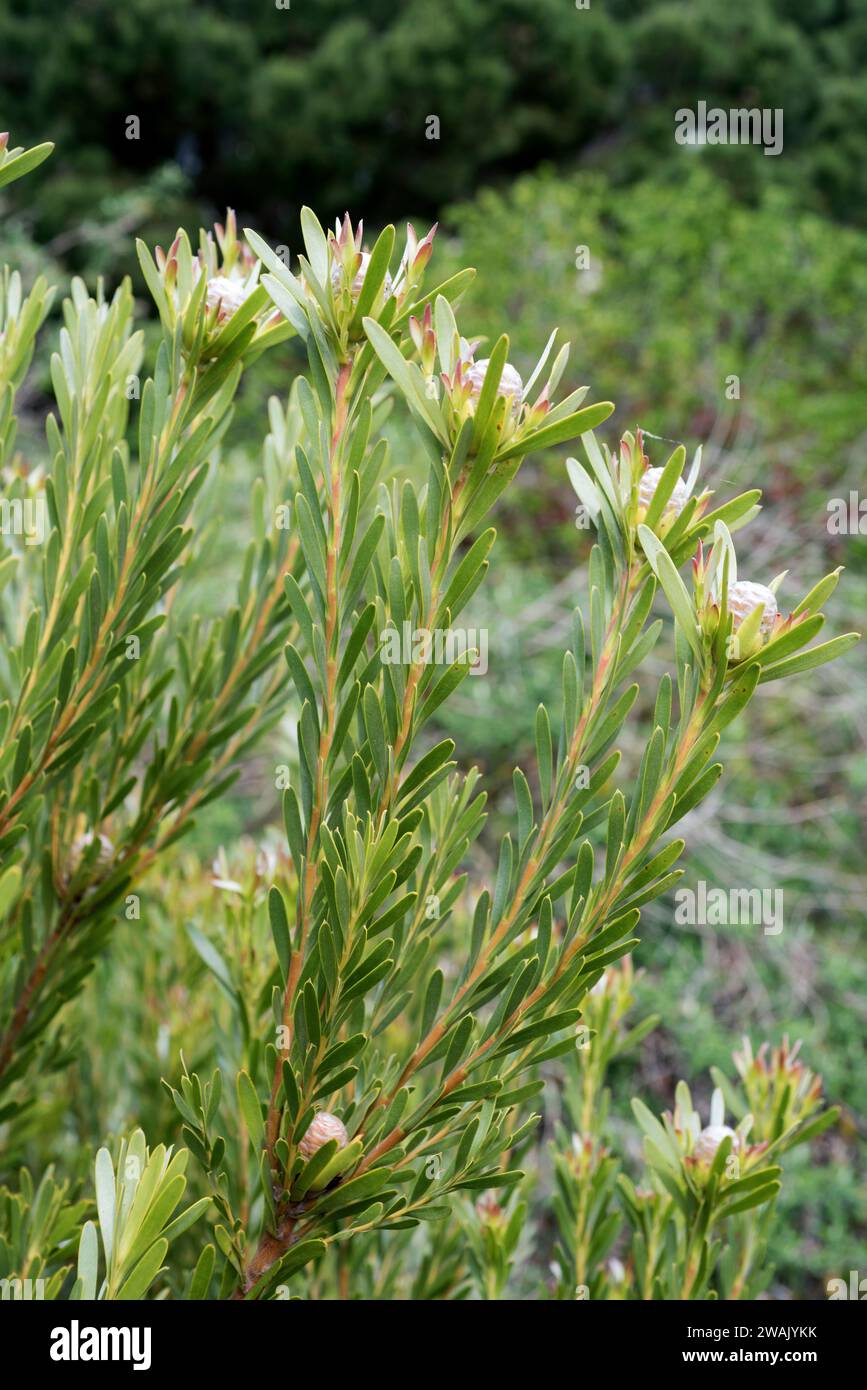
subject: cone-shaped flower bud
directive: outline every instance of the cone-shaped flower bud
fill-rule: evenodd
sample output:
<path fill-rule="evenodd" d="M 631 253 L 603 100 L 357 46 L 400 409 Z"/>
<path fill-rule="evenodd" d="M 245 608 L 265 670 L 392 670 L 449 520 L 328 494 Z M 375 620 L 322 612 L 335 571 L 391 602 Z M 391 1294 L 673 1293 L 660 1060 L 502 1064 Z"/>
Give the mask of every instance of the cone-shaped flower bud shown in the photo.
<path fill-rule="evenodd" d="M 718 1149 L 723 1140 L 728 1137 L 732 1138 L 732 1152 L 736 1153 L 739 1146 L 738 1137 L 732 1129 L 724 1124 L 711 1124 L 704 1128 L 699 1135 L 695 1145 L 694 1155 L 700 1162 L 712 1163 Z"/>
<path fill-rule="evenodd" d="M 300 1141 L 299 1150 L 304 1159 L 309 1161 L 325 1143 L 336 1139 L 338 1143 L 338 1150 L 345 1148 L 348 1142 L 348 1134 L 342 1121 L 330 1112 L 321 1111 L 316 1115 Z"/>
<path fill-rule="evenodd" d="M 475 1210 L 480 1220 L 485 1224 L 498 1225 L 502 1223 L 504 1215 L 503 1209 L 493 1193 L 488 1192 L 482 1195 L 475 1204 Z"/>
<path fill-rule="evenodd" d="M 105 835 L 101 833 L 95 836 L 93 832 L 89 831 L 75 838 L 70 850 L 68 860 L 61 876 L 64 886 L 68 887 L 71 884 L 86 858 L 88 858 L 91 872 L 106 871 L 114 859 L 115 851 L 112 841 Z M 98 846 L 95 856 L 91 858 L 91 847 L 96 839 Z"/>
<path fill-rule="evenodd" d="M 498 395 L 511 400 L 513 413 L 517 413 L 520 409 L 523 397 L 523 384 L 520 374 L 508 361 L 503 368 L 497 391 Z M 472 397 L 477 399 L 481 393 L 490 359 L 483 359 L 470 365 L 466 372 L 466 377 Z"/>
<path fill-rule="evenodd" d="M 240 308 L 255 286 L 245 284 L 241 281 L 218 275 L 208 280 L 206 295 L 206 301 L 209 309 L 218 308 L 217 318 L 221 322 L 227 320 Z"/>
<path fill-rule="evenodd" d="M 639 482 L 639 506 L 640 512 L 646 512 L 652 501 L 664 469 L 659 467 L 646 469 Z M 674 520 L 682 511 L 688 499 L 688 493 L 686 485 L 683 479 L 678 479 L 675 483 L 674 487 L 664 509 L 663 518 L 667 520 Z"/>
<path fill-rule="evenodd" d="M 353 302 L 357 302 L 361 293 L 370 259 L 370 254 L 362 251 L 351 285 L 350 291 Z M 344 267 L 342 262 L 338 261 L 332 266 L 331 275 L 332 284 L 335 290 L 340 291 L 344 282 Z M 385 299 L 389 298 L 392 294 L 393 284 L 390 274 L 386 271 L 382 289 Z"/>
<path fill-rule="evenodd" d="M 728 593 L 728 607 L 733 619 L 734 632 L 758 606 L 762 606 L 763 610 L 759 630 L 763 636 L 767 635 L 773 627 L 778 613 L 776 599 L 772 591 L 766 586 L 748 581 L 740 581 L 730 587 Z"/>

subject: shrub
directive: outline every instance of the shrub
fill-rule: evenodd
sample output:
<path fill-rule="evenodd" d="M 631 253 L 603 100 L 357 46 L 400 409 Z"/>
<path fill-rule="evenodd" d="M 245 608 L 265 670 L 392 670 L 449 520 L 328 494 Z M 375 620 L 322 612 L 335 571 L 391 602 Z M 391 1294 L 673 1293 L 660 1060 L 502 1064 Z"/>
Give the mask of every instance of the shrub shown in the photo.
<path fill-rule="evenodd" d="M 62 1009 L 83 984 L 119 913 L 136 920 L 138 877 L 186 831 L 193 812 L 224 793 L 233 764 L 291 700 L 297 715 L 295 752 L 278 774 L 291 874 L 279 873 L 266 898 L 272 950 L 247 952 L 251 923 L 225 955 L 201 932 L 192 941 L 233 1006 L 233 1045 L 206 1079 L 185 1065 L 170 1092 L 182 1122 L 183 1149 L 150 1148 L 140 1129 L 95 1157 L 96 1218 L 81 1226 L 76 1273 L 69 1266 L 69 1232 L 83 1213 L 47 1175 L 53 1221 L 33 1237 L 50 1291 L 75 1297 L 139 1297 L 161 1279 L 186 1296 L 283 1297 L 293 1275 L 340 1283 L 365 1245 L 450 1216 L 464 1193 L 514 1188 L 548 1066 L 590 1037 L 584 1169 L 562 1169 L 561 1212 L 570 1210 L 573 1177 L 592 1185 L 602 1231 L 586 1225 L 561 1262 L 565 1286 L 609 1287 L 597 1269 L 609 1249 L 611 1164 L 602 1165 L 595 1100 L 623 1011 L 605 1012 L 606 971 L 632 952 L 642 907 L 675 884 L 683 842 L 669 833 L 719 780 L 718 738 L 761 684 L 810 671 L 846 651 L 854 633 L 811 646 L 839 574 L 829 574 L 785 615 L 771 586 L 740 579 L 732 533 L 756 517 L 757 490 L 714 505 L 680 446 L 661 469 L 649 469 L 640 433 L 611 453 L 593 435 L 614 407 L 585 404 L 586 387 L 558 398 L 569 351 L 550 340 L 526 384 L 511 364 L 505 335 L 480 360 L 453 311 L 472 274 L 463 268 L 434 290 L 423 288 L 434 232 L 419 240 L 411 227 L 398 264 L 390 225 L 368 253 L 348 218 L 329 236 L 306 209 L 298 275 L 254 231 L 240 244 L 231 218 L 194 253 L 181 232 L 167 254 L 139 249 L 143 274 L 159 312 L 163 335 L 152 374 L 143 376 L 128 284 L 109 301 L 74 283 L 51 372 L 57 411 L 46 420 L 50 468 L 35 476 L 13 454 L 12 404 L 48 295 L 6 277 L 3 393 L 10 518 L 47 514 L 40 565 L 34 557 L 38 528 L 8 528 L 3 623 L 10 637 L 3 722 L 0 907 L 5 941 L 0 1071 L 9 1119 L 25 1112 L 35 1069 L 63 1065 Z M 557 717 L 536 710 L 534 780 L 514 769 L 515 832 L 503 836 L 490 882 L 480 882 L 471 856 L 486 817 L 477 771 L 458 769 L 453 741 L 428 737 L 431 717 L 469 675 L 480 653 L 456 622 L 485 576 L 495 536 L 483 523 L 529 453 L 581 437 L 586 460 L 569 460 L 569 478 L 598 536 L 591 560 L 588 624 L 576 610 Z M 832 1122 L 834 1111 L 818 1113 L 819 1086 L 782 1050 L 755 1074 L 747 1062 L 736 1130 L 724 1125 L 722 1092 L 703 1126 L 684 1087 L 664 1125 L 636 1103 L 655 1200 L 645 1208 L 621 1185 L 635 1227 L 676 1253 L 672 1269 L 635 1262 L 631 1293 L 642 1296 L 741 1294 L 752 1287 L 753 1215 L 778 1193 L 782 1155 Z M 204 475 L 224 434 L 242 370 L 293 331 L 309 362 L 285 409 L 275 405 L 236 604 L 211 627 L 174 618 Z M 675 617 L 675 669 L 657 684 L 651 727 L 635 779 L 618 786 L 618 747 L 639 687 L 631 678 L 663 627 L 649 617 L 658 586 Z M 488 1204 L 474 1246 L 474 1274 L 487 1297 L 501 1290 L 521 1227 Z M 409 407 L 426 463 L 421 487 L 391 462 L 382 427 L 395 394 Z M 214 1229 L 192 1268 L 164 1266 L 170 1245 L 208 1212 Z M 177 1215 L 191 1156 L 201 1168 L 208 1191 Z M 29 1176 L 5 1207 L 29 1206 Z M 8 1276 L 17 1276 L 18 1242 L 8 1242 Z M 679 571 L 694 556 L 690 589 Z"/>

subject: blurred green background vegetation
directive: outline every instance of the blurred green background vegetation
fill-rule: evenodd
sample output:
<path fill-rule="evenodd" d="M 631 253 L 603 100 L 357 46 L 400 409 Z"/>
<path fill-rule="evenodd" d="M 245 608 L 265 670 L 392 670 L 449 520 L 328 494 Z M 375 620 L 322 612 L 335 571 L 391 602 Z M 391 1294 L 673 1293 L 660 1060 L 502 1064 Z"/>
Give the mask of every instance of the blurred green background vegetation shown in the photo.
<path fill-rule="evenodd" d="M 479 276 L 463 302 L 462 323 L 480 337 L 510 332 L 514 365 L 526 372 L 556 324 L 573 345 L 568 383 L 618 403 L 606 437 L 641 425 L 654 465 L 678 442 L 704 447 L 704 480 L 719 492 L 760 485 L 766 508 L 741 541 L 741 575 L 764 583 L 786 566 L 782 608 L 836 563 L 848 568 L 831 610 L 835 631 L 862 627 L 867 597 L 867 536 L 829 533 L 827 503 L 863 486 L 867 351 L 867 0 L 593 0 L 586 10 L 564 0 L 456 0 L 276 5 L 238 0 L 47 0 L 22 6 L 0 0 L 0 126 L 19 144 L 56 139 L 54 160 L 2 202 L 0 259 L 56 279 L 133 276 L 143 320 L 149 311 L 134 259 L 134 235 L 167 245 L 178 225 L 208 225 L 229 204 L 275 243 L 298 247 L 297 210 L 308 202 L 326 222 L 348 207 L 372 235 L 386 220 L 438 218 L 437 266 L 475 265 Z M 659 1029 L 615 1071 L 612 1115 L 625 1121 L 630 1093 L 664 1108 L 683 1075 L 699 1094 L 709 1065 L 724 1066 L 739 1037 L 798 1037 L 844 1122 L 792 1163 L 773 1246 L 778 1294 L 820 1297 L 826 1278 L 864 1267 L 867 974 L 863 914 L 867 770 L 867 658 L 860 647 L 842 663 L 760 694 L 749 722 L 727 732 L 727 779 L 687 825 L 687 883 L 784 888 L 785 930 L 773 937 L 756 928 L 678 927 L 668 899 L 647 912 L 638 953 L 640 1005 L 663 1015 Z M 220 939 L 225 892 L 209 881 L 219 845 L 242 867 L 279 819 L 273 765 L 286 760 L 287 725 L 250 764 L 229 800 L 211 808 L 172 865 L 147 883 L 145 922 L 123 923 L 74 1015 L 87 1041 L 64 1076 L 48 1080 L 21 1155 L 39 1167 L 64 1153 L 70 1168 L 86 1162 L 84 1145 L 133 1122 L 162 1139 L 174 1123 L 158 1077 L 214 1055 L 212 984 L 178 922 L 195 921 Z M 488 585 L 465 622 L 489 628 L 489 674 L 466 683 L 442 725 L 485 773 L 492 798 L 491 840 L 512 814 L 511 768 L 532 763 L 532 714 L 540 698 L 557 705 L 559 658 L 572 606 L 582 600 L 590 535 L 579 528 L 561 454 L 529 459 L 499 509 L 500 538 Z M 271 393 L 284 394 L 301 363 L 291 344 L 249 376 L 232 438 L 208 486 L 212 536 L 197 587 L 201 607 L 219 607 L 247 537 L 247 503 Z M 674 142 L 674 111 L 697 104 L 783 108 L 785 149 L 776 159 L 753 147 L 683 148 Z M 38 457 L 47 378 L 43 360 L 30 382 L 21 450 Z M 399 417 L 393 427 L 395 472 L 414 467 L 412 432 Z M 668 654 L 659 650 L 643 673 L 645 710 Z M 140 118 L 140 139 L 127 139 L 129 116 Z"/>

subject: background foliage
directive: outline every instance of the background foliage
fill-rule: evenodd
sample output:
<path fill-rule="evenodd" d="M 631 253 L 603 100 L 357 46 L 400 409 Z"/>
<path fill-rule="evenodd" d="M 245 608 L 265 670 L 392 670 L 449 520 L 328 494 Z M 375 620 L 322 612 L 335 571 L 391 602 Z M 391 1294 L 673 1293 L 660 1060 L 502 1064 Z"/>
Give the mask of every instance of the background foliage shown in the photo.
<path fill-rule="evenodd" d="M 710 105 L 783 107 L 787 158 L 754 161 L 745 150 L 720 150 L 717 162 L 726 177 L 747 194 L 778 177 L 812 205 L 850 222 L 865 218 L 865 91 L 861 73 L 867 51 L 867 8 L 862 0 L 741 0 L 721 7 L 712 0 L 608 0 L 579 11 L 569 0 L 444 0 L 435 6 L 420 0 L 398 6 L 373 0 L 361 7 L 337 0 L 283 9 L 231 0 L 132 0 L 121 8 L 106 0 L 66 5 L 56 0 L 23 9 L 5 0 L 0 11 L 0 123 L 6 128 L 12 103 L 21 140 L 59 138 L 68 152 L 65 174 L 40 212 L 43 235 L 68 227 L 76 212 L 87 214 L 93 191 L 132 184 L 169 161 L 189 172 L 194 195 L 220 207 L 228 190 L 270 230 L 289 229 L 304 200 L 328 217 L 363 202 L 367 217 L 391 217 L 396 205 L 407 212 L 438 213 L 445 201 L 471 193 L 481 180 L 507 175 L 551 157 L 568 162 L 581 154 L 625 185 L 651 162 L 674 172 L 678 151 L 671 140 L 672 112 L 702 96 Z M 142 140 L 127 141 L 125 119 L 131 112 L 142 118 Z M 424 133 L 430 113 L 441 119 L 441 140 L 432 148 Z"/>

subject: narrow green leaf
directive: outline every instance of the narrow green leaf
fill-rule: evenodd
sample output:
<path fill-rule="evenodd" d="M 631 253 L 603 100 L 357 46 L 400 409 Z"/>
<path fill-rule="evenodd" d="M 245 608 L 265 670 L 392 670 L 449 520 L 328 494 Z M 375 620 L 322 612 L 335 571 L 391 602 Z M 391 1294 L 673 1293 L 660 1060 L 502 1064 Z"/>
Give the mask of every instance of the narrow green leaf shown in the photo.
<path fill-rule="evenodd" d="M 240 1070 L 237 1077 L 237 1091 L 239 1104 L 247 1129 L 249 1137 L 254 1149 L 259 1149 L 264 1141 L 265 1133 L 264 1124 L 260 1102 L 251 1078 L 245 1070 Z"/>

